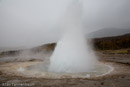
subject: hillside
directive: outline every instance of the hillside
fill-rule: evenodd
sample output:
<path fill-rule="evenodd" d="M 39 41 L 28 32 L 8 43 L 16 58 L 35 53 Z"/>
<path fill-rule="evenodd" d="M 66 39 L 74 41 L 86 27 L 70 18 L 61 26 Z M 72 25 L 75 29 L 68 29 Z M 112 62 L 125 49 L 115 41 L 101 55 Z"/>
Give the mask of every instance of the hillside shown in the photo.
<path fill-rule="evenodd" d="M 110 50 L 125 49 L 129 49 L 130 47 L 130 33 L 128 34 L 118 36 L 108 37 L 99 38 L 95 38 L 91 41 L 93 41 L 94 48 L 97 50 Z M 21 50 L 12 50 L 8 51 L 0 52 L 0 57 L 11 56 L 19 55 L 21 52 L 25 51 L 29 51 L 33 54 L 39 53 L 41 52 L 45 54 L 52 53 L 52 52 L 54 49 L 56 45 L 55 43 L 50 43 L 52 44 L 47 44 L 40 46 L 29 49 Z"/>
<path fill-rule="evenodd" d="M 111 37 L 97 38 L 93 39 L 94 43 L 95 50 L 96 49 L 105 50 L 109 50 L 122 49 L 130 48 L 130 34 L 126 34 L 124 35 Z"/>

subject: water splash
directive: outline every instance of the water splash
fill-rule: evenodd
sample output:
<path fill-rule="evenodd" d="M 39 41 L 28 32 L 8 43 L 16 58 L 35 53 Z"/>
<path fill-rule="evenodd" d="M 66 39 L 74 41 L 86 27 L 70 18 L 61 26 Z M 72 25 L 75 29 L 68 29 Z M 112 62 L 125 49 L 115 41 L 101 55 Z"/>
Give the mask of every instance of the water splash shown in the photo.
<path fill-rule="evenodd" d="M 65 72 L 69 73 L 84 72 L 88 72 L 92 70 L 94 66 L 95 62 L 96 61 L 95 56 L 93 52 L 90 48 L 82 30 L 83 29 L 82 20 L 82 7 L 81 3 L 77 0 L 73 0 L 72 4 L 69 6 L 66 12 L 61 21 L 61 29 L 65 30 L 64 31 L 64 33 L 62 37 L 57 43 L 57 45 L 53 54 L 50 59 L 50 63 L 49 70 L 51 72 Z"/>

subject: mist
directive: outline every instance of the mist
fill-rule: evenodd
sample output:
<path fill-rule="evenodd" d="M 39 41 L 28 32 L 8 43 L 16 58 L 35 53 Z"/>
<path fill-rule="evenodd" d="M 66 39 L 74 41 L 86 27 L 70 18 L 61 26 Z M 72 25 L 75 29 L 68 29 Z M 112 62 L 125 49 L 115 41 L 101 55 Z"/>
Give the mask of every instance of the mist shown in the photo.
<path fill-rule="evenodd" d="M 0 47 L 13 47 L 28 48 L 37 46 L 49 43 L 57 42 L 61 36 L 63 31 L 59 28 L 60 24 L 60 18 L 63 16 L 66 9 L 71 2 L 73 0 L 0 0 Z M 84 3 L 83 4 L 83 16 L 84 18 L 83 23 L 85 27 L 84 31 L 86 32 L 84 33 L 89 33 L 96 30 L 108 27 L 113 27 L 126 29 L 124 28 L 130 28 L 130 24 L 129 26 L 130 20 L 130 1 L 128 0 L 79 0 Z"/>
<path fill-rule="evenodd" d="M 50 59 L 49 71 L 54 72 L 65 72 L 69 73 L 82 72 L 91 71 L 91 70 L 94 66 L 96 59 L 96 58 L 93 52 L 89 47 L 88 43 L 88 39 L 87 41 L 84 34 L 82 31 L 83 28 L 82 23 L 82 3 L 77 0 L 72 0 L 72 3 L 70 4 L 65 12 L 65 14 L 61 19 L 61 29 L 65 30 L 63 35 L 57 43 L 57 44 L 53 53 Z"/>

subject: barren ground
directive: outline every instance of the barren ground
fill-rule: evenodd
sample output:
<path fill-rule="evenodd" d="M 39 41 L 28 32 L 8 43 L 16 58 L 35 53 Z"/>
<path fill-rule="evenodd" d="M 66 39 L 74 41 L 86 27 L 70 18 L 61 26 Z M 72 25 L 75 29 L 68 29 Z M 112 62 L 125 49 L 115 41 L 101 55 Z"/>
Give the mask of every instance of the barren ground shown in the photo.
<path fill-rule="evenodd" d="M 77 78 L 79 79 L 51 79 L 35 78 L 30 78 L 18 76 L 11 76 L 4 73 L 0 70 L 0 87 L 130 87 L 130 75 L 129 70 L 125 69 L 121 71 L 125 72 L 124 73 L 120 73 L 116 75 L 110 75 L 99 78 L 87 79 Z M 115 62 L 120 64 L 120 65 L 129 67 L 130 70 L 130 67 L 130 54 L 109 54 L 105 53 L 105 55 L 103 52 L 99 52 L 98 54 L 99 56 L 99 60 L 104 61 Z M 0 64 L 1 66 L 2 64 L 2 63 Z"/>

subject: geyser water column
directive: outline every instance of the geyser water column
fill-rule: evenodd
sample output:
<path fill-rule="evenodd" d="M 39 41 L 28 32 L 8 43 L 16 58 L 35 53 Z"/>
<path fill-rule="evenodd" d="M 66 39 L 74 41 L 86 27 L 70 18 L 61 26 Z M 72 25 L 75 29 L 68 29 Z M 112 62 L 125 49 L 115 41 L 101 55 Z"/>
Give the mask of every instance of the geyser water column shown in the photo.
<path fill-rule="evenodd" d="M 58 72 L 75 73 L 84 72 L 88 72 L 92 70 L 96 60 L 93 52 L 90 48 L 86 40 L 85 36 L 82 31 L 83 28 L 82 23 L 82 11 L 81 2 L 80 4 L 78 0 L 73 0 L 72 4 L 69 7 L 66 12 L 61 21 L 61 29 L 65 30 L 64 31 L 64 33 L 62 37 L 57 43 L 57 45 L 52 56 L 51 55 L 50 62 L 49 71 L 52 72 Z"/>

